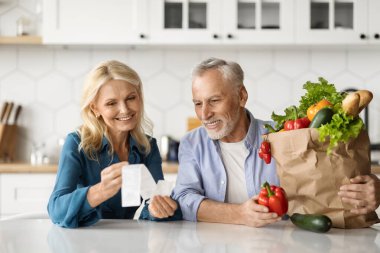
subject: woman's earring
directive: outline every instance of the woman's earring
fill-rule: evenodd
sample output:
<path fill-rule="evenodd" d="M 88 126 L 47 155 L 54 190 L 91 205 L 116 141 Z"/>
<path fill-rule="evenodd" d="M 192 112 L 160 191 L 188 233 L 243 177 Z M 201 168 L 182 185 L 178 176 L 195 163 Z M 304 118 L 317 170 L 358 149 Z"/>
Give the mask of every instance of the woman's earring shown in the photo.
<path fill-rule="evenodd" d="M 97 113 L 95 113 L 95 117 L 98 118 L 101 116 Z"/>

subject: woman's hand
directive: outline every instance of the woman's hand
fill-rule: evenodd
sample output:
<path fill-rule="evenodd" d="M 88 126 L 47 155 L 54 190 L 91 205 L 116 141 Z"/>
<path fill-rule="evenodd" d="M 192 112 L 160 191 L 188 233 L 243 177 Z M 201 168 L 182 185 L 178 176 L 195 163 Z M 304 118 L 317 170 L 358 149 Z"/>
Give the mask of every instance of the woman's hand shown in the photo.
<path fill-rule="evenodd" d="M 151 215 L 152 216 L 156 218 L 167 218 L 173 215 L 175 211 L 178 207 L 176 201 L 175 201 L 168 196 L 165 196 L 157 195 L 152 198 L 150 203 L 148 207 L 148 209 Z"/>
<path fill-rule="evenodd" d="M 112 197 L 120 190 L 122 182 L 122 168 L 126 165 L 128 165 L 128 162 L 119 162 L 110 166 L 106 168 L 101 171 L 101 181 L 97 184 L 91 187 L 88 191 L 87 195 L 87 199 L 91 207 L 95 207 Z"/>
<path fill-rule="evenodd" d="M 355 208 L 351 210 L 352 213 L 359 214 L 366 214 L 372 211 L 376 210 L 380 203 L 380 180 L 376 175 L 370 174 L 372 175 L 358 176 L 350 179 L 351 184 L 344 185 L 340 187 L 338 194 L 342 199 L 343 202 L 353 205 Z"/>

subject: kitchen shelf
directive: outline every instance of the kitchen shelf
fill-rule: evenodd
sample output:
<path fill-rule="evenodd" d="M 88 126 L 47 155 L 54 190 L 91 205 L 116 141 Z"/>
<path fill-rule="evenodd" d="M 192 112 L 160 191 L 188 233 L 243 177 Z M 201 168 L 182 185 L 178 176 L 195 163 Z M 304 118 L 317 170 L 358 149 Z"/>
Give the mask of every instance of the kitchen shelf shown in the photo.
<path fill-rule="evenodd" d="M 0 36 L 0 44 L 13 44 L 17 45 L 21 44 L 28 45 L 42 45 L 42 37 L 40 36 Z"/>

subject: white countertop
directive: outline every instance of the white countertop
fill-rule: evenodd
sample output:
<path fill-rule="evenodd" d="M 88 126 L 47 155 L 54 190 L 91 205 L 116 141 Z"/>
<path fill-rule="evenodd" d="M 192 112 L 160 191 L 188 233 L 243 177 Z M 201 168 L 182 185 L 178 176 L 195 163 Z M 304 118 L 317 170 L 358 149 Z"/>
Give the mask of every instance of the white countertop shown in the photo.
<path fill-rule="evenodd" d="M 263 228 L 253 228 L 245 226 L 197 222 L 199 223 L 182 221 L 174 222 L 159 222 L 124 220 L 103 220 L 90 227 L 75 229 L 66 229 L 55 226 L 47 219 L 22 219 L 18 220 L 0 221 L 0 252 L 5 253 L 27 252 L 29 253 L 36 252 L 40 253 L 49 252 L 67 253 L 74 252 L 89 252 L 93 253 L 100 252 L 114 253 L 119 252 L 193 252 L 265 252 L 276 253 L 289 252 L 293 253 L 318 252 L 364 252 L 368 253 L 380 252 L 380 225 L 373 228 L 347 230 L 339 229 L 331 229 L 328 233 L 318 234 L 297 228 L 289 221 L 282 221 Z"/>

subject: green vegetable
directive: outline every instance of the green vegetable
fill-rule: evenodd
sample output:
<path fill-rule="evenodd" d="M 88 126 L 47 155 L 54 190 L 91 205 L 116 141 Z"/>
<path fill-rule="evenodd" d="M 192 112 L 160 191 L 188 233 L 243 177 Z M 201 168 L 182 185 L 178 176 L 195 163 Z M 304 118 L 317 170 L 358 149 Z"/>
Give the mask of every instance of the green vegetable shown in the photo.
<path fill-rule="evenodd" d="M 301 97 L 299 108 L 299 111 L 306 112 L 309 107 L 314 104 L 324 99 L 328 100 L 331 104 L 335 105 L 337 104 L 341 104 L 344 98 L 344 94 L 337 92 L 335 87 L 333 84 L 329 84 L 324 78 L 320 77 L 319 79 L 319 83 L 313 83 L 309 81 L 304 84 L 303 87 L 306 91 L 305 95 Z"/>
<path fill-rule="evenodd" d="M 320 77 L 318 83 L 307 82 L 302 86 L 306 91 L 305 95 L 301 97 L 299 106 L 290 106 L 284 110 L 285 115 L 278 115 L 273 112 L 271 118 L 275 123 L 274 127 L 268 124 L 264 126 L 271 132 L 277 132 L 283 128 L 286 121 L 304 117 L 306 116 L 307 110 L 310 106 L 324 99 L 328 100 L 333 106 L 332 111 L 333 109 L 334 114 L 330 123 L 326 123 L 317 129 L 320 135 L 319 140 L 323 143 L 328 137 L 330 141 L 327 153 L 330 154 L 332 150 L 339 142 L 343 142 L 347 143 L 351 138 L 356 138 L 364 127 L 363 121 L 358 117 L 353 117 L 345 114 L 345 113 L 342 109 L 342 102 L 347 94 L 338 92 L 333 84 L 329 84 L 326 80 Z"/>
<path fill-rule="evenodd" d="M 284 123 L 289 120 L 295 120 L 299 118 L 302 118 L 306 116 L 306 112 L 301 112 L 295 105 L 288 107 L 284 110 L 285 114 L 286 115 L 278 115 L 273 112 L 272 111 L 271 119 L 275 122 L 275 126 L 274 128 L 271 126 L 267 124 L 265 126 L 269 131 L 270 132 L 276 132 L 280 130 L 284 127 Z"/>
<path fill-rule="evenodd" d="M 290 216 L 290 220 L 291 220 L 293 224 L 300 228 L 314 232 L 323 233 L 328 232 L 332 226 L 332 222 L 330 218 L 325 215 L 309 214 L 304 214 L 294 213 L 294 214 Z"/>
<path fill-rule="evenodd" d="M 331 122 L 334 112 L 331 108 L 327 107 L 325 107 L 323 108 L 317 112 L 317 113 L 314 117 L 309 126 L 309 128 L 318 128 L 330 122 Z"/>
<path fill-rule="evenodd" d="M 364 127 L 364 123 L 360 117 L 353 118 L 355 117 L 348 115 L 340 108 L 337 113 L 334 114 L 330 123 L 322 126 L 318 129 L 319 133 L 319 141 L 324 142 L 328 137 L 330 140 L 329 146 L 327 150 L 327 154 L 330 154 L 333 148 L 338 145 L 339 142 L 347 143 L 351 138 L 357 138 L 357 137 Z"/>

